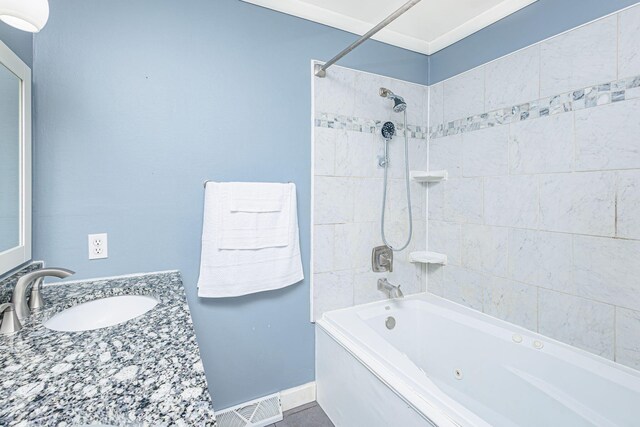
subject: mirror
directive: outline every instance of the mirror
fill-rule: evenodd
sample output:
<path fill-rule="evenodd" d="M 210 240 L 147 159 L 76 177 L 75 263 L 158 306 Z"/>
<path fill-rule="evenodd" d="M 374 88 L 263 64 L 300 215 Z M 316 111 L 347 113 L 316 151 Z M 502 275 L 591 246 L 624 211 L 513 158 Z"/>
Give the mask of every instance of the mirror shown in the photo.
<path fill-rule="evenodd" d="M 31 70 L 7 46 L 0 42 L 0 276 L 31 259 Z"/>
<path fill-rule="evenodd" d="M 20 157 L 19 153 L 20 141 L 20 133 L 19 129 L 20 123 L 20 80 L 4 66 L 0 64 L 0 253 L 19 245 L 20 209 Z"/>

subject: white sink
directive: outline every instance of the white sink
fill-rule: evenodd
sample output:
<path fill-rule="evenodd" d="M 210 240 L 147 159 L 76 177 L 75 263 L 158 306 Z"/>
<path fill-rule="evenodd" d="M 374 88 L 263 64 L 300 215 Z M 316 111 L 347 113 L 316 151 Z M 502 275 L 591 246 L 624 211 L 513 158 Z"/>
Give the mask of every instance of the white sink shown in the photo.
<path fill-rule="evenodd" d="M 74 332 L 92 330 L 103 328 L 120 324 L 140 316 L 146 313 L 152 309 L 158 304 L 158 300 L 150 296 L 128 295 L 122 295 L 95 300 L 74 306 L 57 314 L 45 322 L 44 326 L 49 329 L 57 331 Z"/>

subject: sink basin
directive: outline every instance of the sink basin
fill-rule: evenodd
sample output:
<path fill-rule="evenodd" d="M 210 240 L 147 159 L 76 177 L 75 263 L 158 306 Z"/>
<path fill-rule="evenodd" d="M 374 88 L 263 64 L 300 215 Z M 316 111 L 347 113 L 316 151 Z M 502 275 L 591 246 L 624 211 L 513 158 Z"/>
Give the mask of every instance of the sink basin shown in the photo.
<path fill-rule="evenodd" d="M 128 295 L 110 297 L 98 299 L 74 306 L 55 315 L 44 323 L 45 327 L 51 330 L 69 332 L 73 332 L 93 330 L 103 328 L 120 324 L 145 314 L 152 309 L 158 304 L 158 300 L 150 296 Z"/>

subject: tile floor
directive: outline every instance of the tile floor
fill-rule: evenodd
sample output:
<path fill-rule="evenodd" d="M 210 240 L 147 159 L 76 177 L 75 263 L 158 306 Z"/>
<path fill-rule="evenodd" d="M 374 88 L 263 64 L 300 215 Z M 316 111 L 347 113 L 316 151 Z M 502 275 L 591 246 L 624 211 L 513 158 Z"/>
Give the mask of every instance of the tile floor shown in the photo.
<path fill-rule="evenodd" d="M 284 412 L 283 416 L 283 420 L 267 427 L 334 427 L 334 425 L 327 416 L 320 406 L 315 402 L 310 403 Z"/>

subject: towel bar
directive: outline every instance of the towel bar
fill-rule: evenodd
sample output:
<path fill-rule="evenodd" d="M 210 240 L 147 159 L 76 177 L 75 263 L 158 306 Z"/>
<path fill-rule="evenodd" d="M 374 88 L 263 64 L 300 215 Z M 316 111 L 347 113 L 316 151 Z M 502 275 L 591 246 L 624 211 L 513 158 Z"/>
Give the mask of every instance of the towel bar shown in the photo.
<path fill-rule="evenodd" d="M 210 180 L 205 180 L 203 184 L 204 188 L 206 188 L 207 183 L 212 182 L 214 181 Z M 291 182 L 293 181 L 288 181 L 289 184 L 293 183 Z"/>

